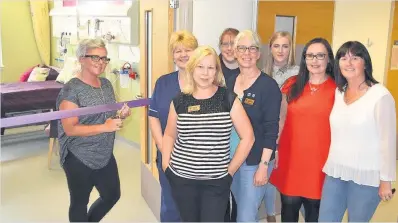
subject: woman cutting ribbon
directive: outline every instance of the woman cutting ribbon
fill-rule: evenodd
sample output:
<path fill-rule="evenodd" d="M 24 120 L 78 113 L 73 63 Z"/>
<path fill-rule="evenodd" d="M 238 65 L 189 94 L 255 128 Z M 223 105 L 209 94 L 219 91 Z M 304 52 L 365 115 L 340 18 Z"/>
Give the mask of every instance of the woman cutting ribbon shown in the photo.
<path fill-rule="evenodd" d="M 112 111 L 61 119 L 58 129 L 59 135 L 61 165 L 65 171 L 70 195 L 69 222 L 98 222 L 107 214 L 120 198 L 120 184 L 117 165 L 113 152 L 115 132 L 121 129 L 123 125 L 122 120 L 131 114 L 129 108 L 126 104 L 118 111 Z M 107 50 L 104 42 L 100 39 L 87 39 L 80 42 L 77 49 L 76 54 L 81 66 L 80 72 L 65 85 L 58 95 L 56 106 L 58 110 L 67 110 L 116 103 L 115 97 L 112 85 L 106 78 L 99 77 L 104 71 L 110 60 L 107 56 Z M 101 196 L 95 201 L 87 212 L 87 207 L 90 195 L 94 185 Z"/>

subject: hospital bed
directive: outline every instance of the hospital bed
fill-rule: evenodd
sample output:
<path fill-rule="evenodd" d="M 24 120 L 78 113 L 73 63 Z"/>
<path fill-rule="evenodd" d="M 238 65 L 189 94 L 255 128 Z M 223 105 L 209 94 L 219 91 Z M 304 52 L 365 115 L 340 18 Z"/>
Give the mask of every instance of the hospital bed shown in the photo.
<path fill-rule="evenodd" d="M 59 93 L 63 86 L 63 84 L 53 80 L 48 81 L 30 82 L 24 82 L 4 83 L 0 84 L 1 102 L 1 118 L 5 118 L 7 116 L 13 116 L 35 112 L 44 112 L 54 110 L 56 105 L 56 100 Z M 50 127 L 48 159 L 48 167 L 50 170 L 51 159 L 57 136 L 57 121 L 50 121 Z M 1 135 L 4 135 L 5 128 L 1 128 Z"/>
<path fill-rule="evenodd" d="M 63 85 L 53 80 L 49 81 L 29 82 L 24 82 L 4 83 L 0 84 L 1 102 L 1 118 L 5 118 L 7 114 L 10 115 L 35 111 L 50 110 L 55 108 L 56 99 Z M 1 135 L 3 135 L 5 130 L 3 127 L 1 130 Z"/>

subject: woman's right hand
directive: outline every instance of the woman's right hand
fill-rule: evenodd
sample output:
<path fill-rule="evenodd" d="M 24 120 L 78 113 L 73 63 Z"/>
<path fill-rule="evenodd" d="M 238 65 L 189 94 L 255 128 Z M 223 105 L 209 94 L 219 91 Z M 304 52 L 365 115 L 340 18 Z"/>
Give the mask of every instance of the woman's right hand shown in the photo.
<path fill-rule="evenodd" d="M 169 162 L 168 161 L 164 161 L 163 159 L 162 166 L 163 172 L 165 172 L 169 165 Z"/>
<path fill-rule="evenodd" d="M 105 132 L 112 132 L 120 130 L 122 128 L 123 124 L 121 119 L 115 119 L 109 118 L 105 121 L 104 126 Z"/>

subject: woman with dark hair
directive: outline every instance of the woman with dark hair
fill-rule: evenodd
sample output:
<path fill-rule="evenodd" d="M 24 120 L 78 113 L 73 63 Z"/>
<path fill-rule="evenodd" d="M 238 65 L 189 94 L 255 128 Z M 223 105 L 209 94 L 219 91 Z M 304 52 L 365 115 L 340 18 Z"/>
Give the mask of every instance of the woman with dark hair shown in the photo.
<path fill-rule="evenodd" d="M 281 107 L 280 123 L 283 127 L 280 135 L 278 153 L 277 168 L 272 171 L 270 182 L 280 191 L 282 204 L 281 219 L 284 222 L 297 222 L 299 218 L 299 212 L 301 205 L 304 205 L 305 213 L 305 222 L 311 222 L 318 221 L 319 210 L 322 186 L 325 175 L 321 170 L 326 160 L 330 144 L 330 136 L 329 117 L 334 101 L 334 93 L 336 86 L 332 75 L 334 61 L 331 47 L 327 40 L 320 38 L 316 38 L 307 43 L 303 51 L 299 74 L 288 79 L 282 88 L 283 97 Z"/>
<path fill-rule="evenodd" d="M 365 46 L 357 41 L 350 41 L 343 44 L 337 52 L 335 62 L 335 75 L 338 88 L 335 92 L 335 102 L 330 116 L 331 136 L 331 145 L 327 161 L 323 169 L 326 175 L 322 193 L 322 199 L 319 220 L 327 222 L 341 221 L 346 210 L 348 210 L 348 222 L 366 222 L 370 221 L 380 201 L 388 201 L 393 197 L 391 182 L 396 180 L 396 112 L 394 99 L 388 90 L 374 79 L 372 75 L 372 64 L 370 56 Z"/>
<path fill-rule="evenodd" d="M 238 63 L 235 57 L 234 52 L 233 46 L 235 38 L 239 33 L 239 30 L 238 30 L 234 28 L 228 28 L 224 30 L 220 36 L 219 43 L 219 48 L 221 52 L 219 56 L 220 61 L 222 70 L 225 80 L 229 79 L 231 76 L 235 76 L 239 74 L 240 72 L 239 68 Z"/>

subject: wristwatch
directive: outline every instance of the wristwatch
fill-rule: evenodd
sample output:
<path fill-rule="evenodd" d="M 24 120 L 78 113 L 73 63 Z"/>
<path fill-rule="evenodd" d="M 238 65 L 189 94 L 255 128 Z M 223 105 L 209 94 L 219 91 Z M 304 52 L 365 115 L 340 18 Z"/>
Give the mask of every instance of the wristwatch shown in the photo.
<path fill-rule="evenodd" d="M 266 166 L 270 165 L 269 164 L 269 162 L 264 160 L 259 161 Z"/>

